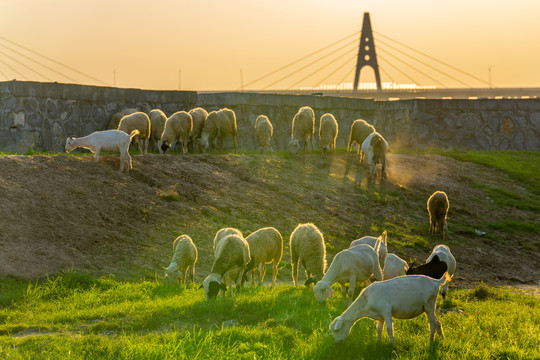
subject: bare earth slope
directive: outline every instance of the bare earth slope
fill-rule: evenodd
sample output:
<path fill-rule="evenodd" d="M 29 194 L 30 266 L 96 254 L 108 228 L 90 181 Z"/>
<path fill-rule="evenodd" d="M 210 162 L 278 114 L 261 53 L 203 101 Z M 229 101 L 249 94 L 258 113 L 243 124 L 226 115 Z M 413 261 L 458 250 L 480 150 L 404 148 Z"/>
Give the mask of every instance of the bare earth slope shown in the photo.
<path fill-rule="evenodd" d="M 521 210 L 510 210 L 494 205 L 475 184 L 492 184 L 525 192 L 503 173 L 486 167 L 433 155 L 389 155 L 390 176 L 386 184 L 368 186 L 362 176 L 366 169 L 357 166 L 354 157 L 343 154 L 328 156 L 310 154 L 293 157 L 269 155 L 150 155 L 133 155 L 133 172 L 121 174 L 117 171 L 119 160 L 115 155 L 102 156 L 96 165 L 91 156 L 0 156 L 0 276 L 18 276 L 31 279 L 71 268 L 99 275 L 112 274 L 124 278 L 161 275 L 172 254 L 172 243 L 175 237 L 184 233 L 192 237 L 199 249 L 196 279 L 200 280 L 207 275 L 212 263 L 212 239 L 218 229 L 225 226 L 238 227 L 246 235 L 264 226 L 275 226 L 282 234 L 286 244 L 280 280 L 290 282 L 288 238 L 299 222 L 314 222 L 325 235 L 329 262 L 335 253 L 348 246 L 351 241 L 365 235 L 375 235 L 387 229 L 389 235 L 389 250 L 408 260 L 423 262 L 435 244 L 443 243 L 439 236 L 430 236 L 426 200 L 434 190 L 445 190 L 450 198 L 449 233 L 445 243 L 450 246 L 458 262 L 454 285 L 465 286 L 481 281 L 490 284 L 520 284 L 537 285 L 540 278 L 537 262 L 539 246 L 538 234 L 505 233 L 492 230 L 485 236 L 477 236 L 474 230 L 487 222 L 511 218 L 534 222 L 538 215 Z"/>

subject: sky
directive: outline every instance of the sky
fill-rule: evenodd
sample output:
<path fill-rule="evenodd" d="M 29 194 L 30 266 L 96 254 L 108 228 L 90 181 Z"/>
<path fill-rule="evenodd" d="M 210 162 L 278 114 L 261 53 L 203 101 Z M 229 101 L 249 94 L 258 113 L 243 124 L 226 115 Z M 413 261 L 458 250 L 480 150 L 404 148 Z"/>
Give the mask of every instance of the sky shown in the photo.
<path fill-rule="evenodd" d="M 383 82 L 443 87 L 511 87 L 540 87 L 540 1 L 534 0 L 456 0 L 452 1 L 396 0 L 151 0 L 0 0 L 0 81 L 12 80 L 52 81 L 160 90 L 194 90 L 198 91 L 289 88 L 313 87 L 353 81 L 357 50 L 364 11 L 370 14 Z M 327 56 L 301 72 L 295 70 L 316 60 L 326 53 L 316 51 L 341 40 L 331 51 L 341 46 L 342 50 Z M 313 53 L 317 54 L 255 83 L 259 78 Z M 373 69 L 362 68 L 361 81 L 374 82 Z M 418 51 L 413 52 L 397 45 L 401 43 Z M 422 53 L 438 60 L 435 64 Z M 402 51 L 397 53 L 391 46 Z"/>

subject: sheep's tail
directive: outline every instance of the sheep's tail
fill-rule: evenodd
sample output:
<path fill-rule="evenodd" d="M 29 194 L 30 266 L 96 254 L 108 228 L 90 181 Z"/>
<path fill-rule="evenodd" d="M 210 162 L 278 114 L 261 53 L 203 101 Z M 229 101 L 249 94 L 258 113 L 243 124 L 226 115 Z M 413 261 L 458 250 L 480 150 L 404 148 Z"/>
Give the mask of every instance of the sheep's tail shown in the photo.
<path fill-rule="evenodd" d="M 140 133 L 138 129 L 135 129 L 135 131 L 134 129 L 130 135 L 130 140 L 132 140 L 134 136 L 138 135 Z"/>
<path fill-rule="evenodd" d="M 449 272 L 445 272 L 444 274 L 438 282 L 439 282 L 439 287 L 444 285 L 446 283 L 451 281 L 451 276 L 447 273 Z"/>

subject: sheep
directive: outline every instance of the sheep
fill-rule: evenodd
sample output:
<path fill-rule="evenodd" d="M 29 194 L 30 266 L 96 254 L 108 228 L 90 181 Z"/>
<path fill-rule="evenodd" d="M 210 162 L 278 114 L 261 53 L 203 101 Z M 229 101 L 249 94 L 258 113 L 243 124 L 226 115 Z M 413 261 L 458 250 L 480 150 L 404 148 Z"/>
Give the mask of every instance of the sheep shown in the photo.
<path fill-rule="evenodd" d="M 255 122 L 255 131 L 257 142 L 259 146 L 261 152 L 271 151 L 271 141 L 273 134 L 273 127 L 270 121 L 267 116 L 263 115 L 259 115 Z"/>
<path fill-rule="evenodd" d="M 231 228 L 230 227 L 226 228 L 223 228 L 218 231 L 215 236 L 213 242 L 213 250 L 214 256 L 216 252 L 216 248 L 219 242 L 227 236 L 230 235 L 237 235 L 241 237 L 243 237 L 241 231 L 235 228 Z"/>
<path fill-rule="evenodd" d="M 388 143 L 379 133 L 375 132 L 367 136 L 363 142 L 361 147 L 363 152 L 367 158 L 368 163 L 369 167 L 369 174 L 368 181 L 374 181 L 376 177 L 377 173 L 377 169 L 376 165 L 381 163 L 382 169 L 381 181 L 385 180 L 387 176 L 386 165 L 386 154 L 388 151 Z"/>
<path fill-rule="evenodd" d="M 283 240 L 281 235 L 278 230 L 272 227 L 266 227 L 258 230 L 246 237 L 246 241 L 248 242 L 250 251 L 250 260 L 246 266 L 245 272 L 248 273 L 251 269 L 251 283 L 253 287 L 254 285 L 255 272 L 258 270 L 259 274 L 258 285 L 262 285 L 266 271 L 266 264 L 273 263 L 272 288 L 275 284 L 278 271 L 278 264 L 280 263 L 283 253 Z"/>
<path fill-rule="evenodd" d="M 167 118 L 163 111 L 159 109 L 154 109 L 150 111 L 149 115 L 151 127 L 150 141 L 153 143 L 155 148 L 159 153 L 161 146 L 161 136 L 163 132 Z"/>
<path fill-rule="evenodd" d="M 109 130 L 114 130 L 118 129 L 118 126 L 121 119 L 125 116 L 139 111 L 138 109 L 134 108 L 128 108 L 112 115 L 107 128 Z"/>
<path fill-rule="evenodd" d="M 293 283 L 296 288 L 297 284 L 299 261 L 303 266 L 306 273 L 307 279 L 304 285 L 307 286 L 323 278 L 326 267 L 326 250 L 323 235 L 315 225 L 311 223 L 305 223 L 297 226 L 290 236 L 290 247 Z"/>
<path fill-rule="evenodd" d="M 435 191 L 429 198 L 427 202 L 427 209 L 429 214 L 430 220 L 430 234 L 433 234 L 438 231 L 441 233 L 443 240 L 445 237 L 445 231 L 447 228 L 446 222 L 448 209 L 449 209 L 449 201 L 447 195 L 444 191 Z"/>
<path fill-rule="evenodd" d="M 388 232 L 384 231 L 379 237 L 365 236 L 359 239 L 352 241 L 349 248 L 363 244 L 366 244 L 370 246 L 377 252 L 381 269 L 384 271 L 385 267 L 385 264 L 388 252 L 387 249 L 387 233 Z"/>
<path fill-rule="evenodd" d="M 408 275 L 412 275 L 416 274 L 423 275 L 438 279 L 447 272 L 450 277 L 453 277 L 456 267 L 456 261 L 448 246 L 444 245 L 436 245 L 430 255 L 426 260 L 426 264 L 416 267 L 409 268 L 406 273 Z M 448 284 L 445 284 L 442 288 L 442 293 L 443 301 L 446 299 Z"/>
<path fill-rule="evenodd" d="M 336 255 L 323 278 L 314 286 L 313 290 L 316 297 L 319 302 L 323 302 L 332 297 L 333 295 L 332 285 L 336 282 L 340 283 L 344 303 L 346 306 L 352 303 L 357 281 L 361 282 L 365 281 L 367 286 L 371 283 L 369 279 L 373 274 L 378 281 L 383 281 L 383 275 L 379 263 L 377 254 L 371 246 L 367 245 L 359 245 L 348 249 L 343 250 Z M 345 283 L 350 283 L 348 294 L 350 299 L 347 301 L 347 293 Z"/>
<path fill-rule="evenodd" d="M 117 129 L 123 131 L 129 135 L 135 129 L 139 130 L 139 134 L 133 139 L 134 142 L 137 146 L 141 154 L 143 154 L 142 146 L 141 145 L 141 141 L 145 142 L 144 154 L 147 154 L 149 144 L 149 140 L 151 132 L 150 120 L 147 114 L 143 112 L 136 112 L 129 115 L 124 116 L 120 121 Z"/>
<path fill-rule="evenodd" d="M 120 154 L 120 167 L 119 171 L 123 172 L 124 163 L 128 162 L 128 171 L 132 169 L 132 161 L 129 152 L 129 146 L 132 139 L 139 134 L 139 130 L 134 129 L 129 135 L 122 131 L 118 130 L 114 130 L 96 131 L 84 137 L 76 138 L 72 136 L 66 139 L 65 151 L 69 153 L 74 149 L 78 147 L 86 148 L 87 149 L 94 153 L 94 161 L 98 162 L 99 155 L 101 150 L 114 152 L 118 151 Z"/>
<path fill-rule="evenodd" d="M 327 113 L 322 115 L 320 119 L 319 132 L 319 142 L 321 149 L 323 153 L 327 151 L 335 152 L 335 144 L 338 133 L 338 124 L 335 118 L 332 114 Z"/>
<path fill-rule="evenodd" d="M 215 152 L 217 139 L 220 139 L 220 151 L 223 152 L 223 146 L 224 138 L 230 135 L 232 136 L 235 154 L 236 152 L 236 142 L 237 132 L 236 117 L 234 111 L 226 108 L 209 113 L 204 124 L 199 142 L 205 152 L 210 143 Z"/>
<path fill-rule="evenodd" d="M 298 152 L 301 145 L 300 141 L 302 141 L 303 149 L 305 153 L 307 150 L 307 140 L 309 139 L 311 146 L 311 150 L 313 150 L 313 145 L 312 136 L 314 132 L 314 127 L 315 117 L 314 112 L 312 108 L 308 106 L 301 107 L 293 118 L 292 123 L 292 132 L 291 139 L 289 145 L 293 154 Z"/>
<path fill-rule="evenodd" d="M 195 148 L 199 141 L 200 135 L 201 137 L 201 132 L 208 114 L 206 110 L 200 107 L 198 107 L 187 112 L 192 116 L 193 126 L 192 130 L 189 136 L 188 150 L 192 152 L 199 151 L 199 149 L 196 150 Z"/>
<path fill-rule="evenodd" d="M 167 120 L 165 124 L 165 127 L 161 136 L 161 154 L 165 153 L 172 145 L 177 140 L 183 155 L 187 153 L 187 149 L 190 132 L 192 131 L 193 123 L 191 115 L 184 111 L 178 111 L 171 115 Z"/>
<path fill-rule="evenodd" d="M 353 122 L 351 126 L 349 140 L 347 150 L 349 152 L 351 151 L 353 143 L 356 142 L 358 146 L 358 154 L 361 155 L 360 161 L 362 162 L 364 157 L 364 153 L 362 153 L 361 148 L 363 142 L 367 136 L 376 131 L 374 127 L 362 119 L 358 119 Z"/>
<path fill-rule="evenodd" d="M 395 277 L 406 275 L 406 272 L 409 268 L 406 262 L 393 253 L 389 253 L 386 258 L 383 274 L 383 279 L 388 280 Z"/>
<path fill-rule="evenodd" d="M 240 294 L 241 286 L 241 281 L 244 271 L 246 265 L 250 259 L 249 245 L 244 238 L 235 234 L 231 234 L 222 239 L 217 245 L 215 257 L 212 267 L 211 272 L 203 281 L 200 288 L 204 288 L 205 294 L 207 299 L 215 298 L 219 294 L 219 290 L 226 291 L 227 289 L 226 285 L 222 283 L 222 279 L 227 275 L 230 280 L 229 288 L 231 297 L 233 282 L 235 283 L 237 296 Z"/>
<path fill-rule="evenodd" d="M 191 266 L 190 283 L 194 283 L 195 267 L 198 256 L 198 252 L 196 247 L 191 238 L 187 235 L 181 235 L 176 238 L 173 243 L 173 256 L 170 265 L 165 270 L 165 275 L 164 279 L 173 282 L 179 282 L 184 285 L 186 284 L 187 272 Z M 178 272 L 181 272 L 182 276 L 180 277 Z"/>
<path fill-rule="evenodd" d="M 342 341 L 348 336 L 353 325 L 361 318 L 368 317 L 377 321 L 377 341 L 381 340 L 382 331 L 385 323 L 391 344 L 394 344 L 393 327 L 392 318 L 401 319 L 411 319 L 420 315 L 425 312 L 428 318 L 430 327 L 430 341 L 433 341 L 435 331 L 444 339 L 442 326 L 435 314 L 435 310 L 439 287 L 450 281 L 450 276 L 444 276 L 439 280 L 420 275 L 413 276 L 402 276 L 380 282 L 376 282 L 366 287 L 349 307 L 329 325 L 336 343 Z"/>

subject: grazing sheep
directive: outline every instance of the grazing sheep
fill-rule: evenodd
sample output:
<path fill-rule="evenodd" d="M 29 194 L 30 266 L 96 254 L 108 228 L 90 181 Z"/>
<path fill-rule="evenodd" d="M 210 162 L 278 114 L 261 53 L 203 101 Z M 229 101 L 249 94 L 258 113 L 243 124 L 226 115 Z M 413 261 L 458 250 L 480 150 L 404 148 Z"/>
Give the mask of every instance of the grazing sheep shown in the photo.
<path fill-rule="evenodd" d="M 234 282 L 236 284 L 237 294 L 240 295 L 241 285 L 241 281 L 246 264 L 250 261 L 250 255 L 249 246 L 243 237 L 233 234 L 225 237 L 217 244 L 215 258 L 210 274 L 203 281 L 201 285 L 204 290 L 207 299 L 215 298 L 219 293 L 220 290 L 227 291 L 226 285 L 221 281 L 225 276 L 229 276 L 229 286 L 230 296 L 232 296 L 232 287 Z"/>
<path fill-rule="evenodd" d="M 149 116 L 151 125 L 151 129 L 150 140 L 153 145 L 152 145 L 159 153 L 161 146 L 161 136 L 163 132 L 167 118 L 163 111 L 159 109 L 154 109 L 150 111 Z"/>
<path fill-rule="evenodd" d="M 427 260 L 426 259 L 426 264 L 416 267 L 409 268 L 406 273 L 408 275 L 415 275 L 413 274 L 425 275 L 437 279 L 439 279 L 446 271 L 450 277 L 453 277 L 456 267 L 456 261 L 448 246 L 444 245 L 436 245 Z M 442 289 L 443 302 L 446 297 L 448 286 L 448 284 L 445 284 Z"/>
<path fill-rule="evenodd" d="M 389 253 L 386 258 L 383 274 L 383 279 L 388 280 L 395 277 L 406 275 L 406 271 L 408 270 L 408 266 L 406 262 L 393 253 Z"/>
<path fill-rule="evenodd" d="M 165 275 L 164 279 L 173 282 L 179 282 L 185 286 L 186 283 L 187 272 L 191 266 L 190 283 L 194 283 L 195 267 L 198 256 L 198 252 L 196 247 L 191 238 L 187 235 L 181 235 L 176 238 L 173 243 L 173 256 L 170 265 L 165 270 Z M 179 272 L 181 273 L 181 277 L 179 276 Z"/>
<path fill-rule="evenodd" d="M 189 136 L 188 150 L 192 152 L 200 151 L 198 144 L 205 121 L 209 113 L 203 108 L 198 107 L 189 111 L 189 113 L 192 117 L 193 123 L 193 127 L 191 132 Z"/>
<path fill-rule="evenodd" d="M 369 174 L 368 181 L 375 181 L 377 173 L 377 169 L 376 165 L 381 163 L 382 169 L 381 181 L 385 180 L 387 176 L 386 165 L 386 154 L 388 151 L 388 143 L 379 133 L 375 132 L 367 136 L 362 145 L 362 151 L 367 158 L 369 167 Z"/>
<path fill-rule="evenodd" d="M 312 283 L 314 283 L 323 278 L 326 266 L 326 250 L 323 235 L 315 225 L 310 222 L 305 224 L 299 224 L 290 236 L 290 245 L 292 272 L 293 281 L 295 288 L 297 284 L 299 261 L 305 269 L 307 278 L 305 285 L 307 286 Z"/>
<path fill-rule="evenodd" d="M 384 271 L 385 267 L 385 264 L 388 252 L 387 249 L 387 233 L 385 230 L 379 237 L 365 236 L 359 239 L 352 241 L 349 248 L 363 244 L 369 245 L 377 252 L 381 269 Z"/>
<path fill-rule="evenodd" d="M 231 228 L 229 227 L 227 228 L 223 228 L 218 231 L 215 236 L 213 242 L 213 250 L 214 256 L 216 252 L 216 248 L 219 242 L 227 236 L 230 235 L 237 235 L 241 237 L 243 237 L 241 231 L 235 228 Z"/>
<path fill-rule="evenodd" d="M 308 106 L 306 106 L 299 109 L 299 110 L 292 120 L 292 132 L 291 139 L 289 143 L 290 148 L 292 153 L 297 153 L 302 145 L 305 153 L 307 150 L 307 143 L 308 137 L 311 144 L 311 150 L 313 150 L 313 145 L 312 136 L 314 132 L 314 127 L 315 117 L 313 109 Z M 302 144 L 299 142 L 302 141 Z"/>
<path fill-rule="evenodd" d="M 255 132 L 258 144 L 261 152 L 266 152 L 271 150 L 271 141 L 273 134 L 273 127 L 270 121 L 267 116 L 263 115 L 259 115 L 256 120 L 255 125 Z"/>
<path fill-rule="evenodd" d="M 193 123 L 191 115 L 184 111 L 178 111 L 171 115 L 167 120 L 165 124 L 165 128 L 161 136 L 161 153 L 165 153 L 172 145 L 177 140 L 183 155 L 187 153 L 187 148 L 190 134 L 193 127 Z"/>
<path fill-rule="evenodd" d="M 338 133 L 338 124 L 335 118 L 332 114 L 327 113 L 322 115 L 320 119 L 319 132 L 319 142 L 321 149 L 323 153 L 327 151 L 335 152 L 335 144 Z"/>
<path fill-rule="evenodd" d="M 120 121 L 117 129 L 123 131 L 129 135 L 134 130 L 138 130 L 139 134 L 132 140 L 137 146 L 141 154 L 143 154 L 143 150 L 141 145 L 141 141 L 144 141 L 144 154 L 147 154 L 149 144 L 149 140 L 151 132 L 150 120 L 147 114 L 143 112 L 136 112 L 129 115 L 124 116 Z"/>
<path fill-rule="evenodd" d="M 377 280 L 382 281 L 383 275 L 379 263 L 377 254 L 371 246 L 367 245 L 358 245 L 340 252 L 335 256 L 328 270 L 322 279 L 314 286 L 313 291 L 319 302 L 323 302 L 332 297 L 333 295 L 332 285 L 336 282 L 340 282 L 344 305 L 351 305 L 356 287 L 356 283 L 365 282 L 367 286 L 371 283 L 369 279 L 373 274 Z M 347 296 L 346 283 L 350 283 L 348 294 L 350 299 L 347 301 Z"/>
<path fill-rule="evenodd" d="M 361 156 L 360 160 L 362 163 L 365 154 L 361 152 L 361 147 L 363 142 L 367 136 L 374 132 L 375 132 L 375 128 L 364 120 L 362 119 L 357 119 L 352 123 L 350 131 L 350 135 L 347 150 L 349 152 L 351 151 L 353 143 L 356 142 L 358 146 L 358 152 Z"/>
<path fill-rule="evenodd" d="M 112 115 L 109 123 L 107 129 L 111 130 L 115 130 L 118 129 L 118 126 L 121 119 L 125 116 L 140 111 L 137 109 L 133 108 L 129 108 L 121 111 Z"/>
<path fill-rule="evenodd" d="M 273 263 L 272 286 L 273 287 L 277 278 L 278 266 L 281 260 L 283 252 L 283 240 L 281 235 L 278 230 L 272 227 L 266 227 L 258 230 L 246 237 L 246 241 L 248 242 L 250 251 L 250 260 L 246 266 L 245 271 L 247 274 L 251 269 L 251 283 L 254 287 L 255 279 L 255 273 L 258 269 L 259 274 L 258 285 L 262 285 L 266 271 L 266 264 Z"/>
<path fill-rule="evenodd" d="M 435 191 L 429 198 L 427 202 L 427 208 L 430 218 L 430 234 L 433 234 L 438 231 L 441 233 L 443 240 L 445 236 L 447 214 L 449 207 L 449 201 L 447 195 L 444 191 Z"/>
<path fill-rule="evenodd" d="M 235 154 L 236 152 L 236 142 L 237 132 L 236 117 L 234 111 L 226 108 L 209 113 L 204 124 L 199 142 L 205 152 L 209 145 L 212 144 L 213 151 L 215 152 L 218 138 L 220 141 L 220 151 L 223 152 L 223 146 L 224 138 L 230 135 L 232 136 Z"/>
<path fill-rule="evenodd" d="M 439 281 L 419 274 L 415 276 L 403 276 L 380 282 L 373 283 L 364 289 L 357 298 L 341 315 L 334 319 L 329 327 L 336 342 L 343 341 L 348 335 L 353 325 L 361 318 L 368 317 L 377 321 L 377 341 L 380 341 L 385 321 L 387 331 L 392 345 L 394 342 L 392 318 L 401 319 L 411 319 L 420 315 L 425 312 L 428 318 L 430 327 L 430 341 L 433 341 L 435 331 L 444 339 L 442 326 L 435 314 L 436 300 L 440 286 L 451 280 L 449 276 L 443 276 Z"/>
<path fill-rule="evenodd" d="M 124 163 L 128 162 L 128 171 L 132 169 L 132 161 L 129 152 L 129 146 L 132 139 L 139 134 L 139 131 L 135 129 L 129 135 L 122 131 L 118 130 L 112 130 L 98 131 L 84 137 L 76 138 L 72 136 L 66 139 L 65 151 L 69 153 L 74 149 L 78 147 L 86 148 L 94 153 L 94 159 L 97 163 L 101 150 L 106 151 L 114 152 L 118 151 L 120 154 L 120 167 L 119 171 L 123 172 Z"/>

